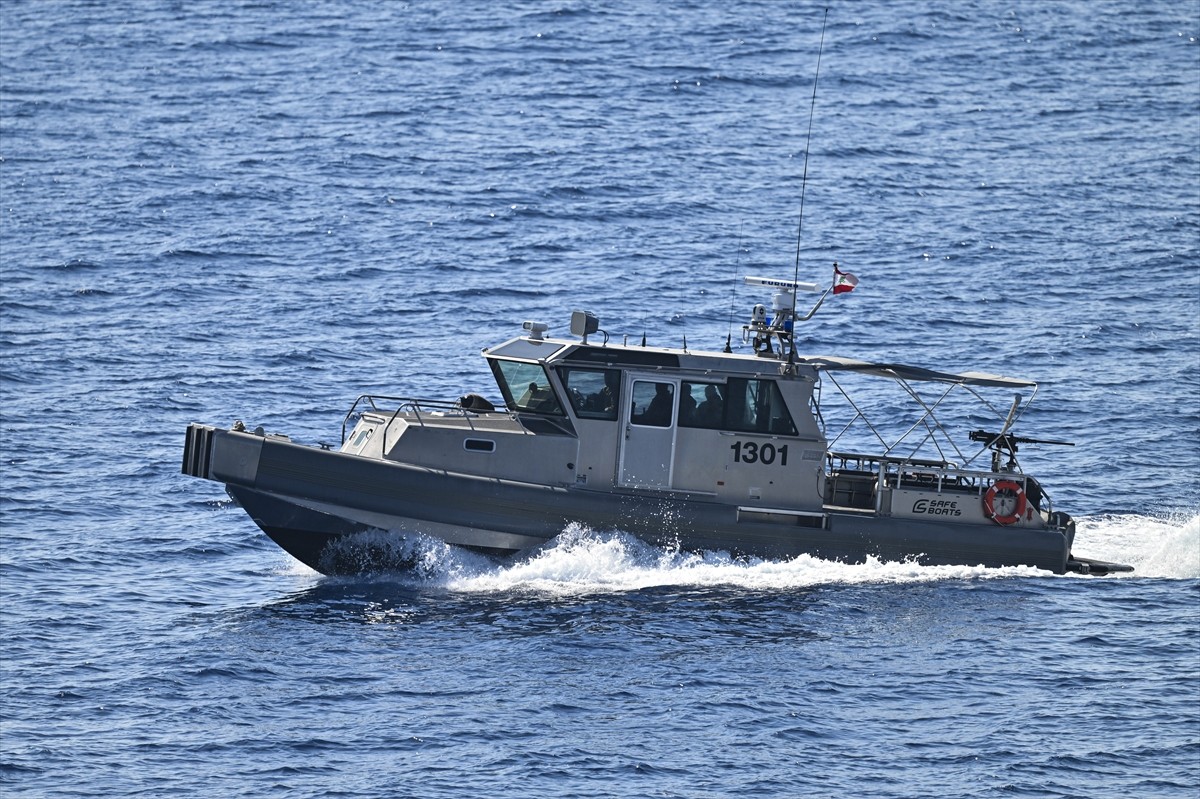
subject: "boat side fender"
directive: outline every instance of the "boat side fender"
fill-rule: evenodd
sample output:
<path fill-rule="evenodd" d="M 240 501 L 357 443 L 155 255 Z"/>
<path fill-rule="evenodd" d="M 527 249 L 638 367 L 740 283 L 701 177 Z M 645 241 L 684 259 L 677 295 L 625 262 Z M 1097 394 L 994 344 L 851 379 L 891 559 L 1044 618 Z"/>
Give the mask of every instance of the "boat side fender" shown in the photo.
<path fill-rule="evenodd" d="M 256 481 L 260 457 L 265 439 L 261 436 L 230 431 L 218 431 L 212 443 L 209 478 L 217 481 L 254 487 Z"/>

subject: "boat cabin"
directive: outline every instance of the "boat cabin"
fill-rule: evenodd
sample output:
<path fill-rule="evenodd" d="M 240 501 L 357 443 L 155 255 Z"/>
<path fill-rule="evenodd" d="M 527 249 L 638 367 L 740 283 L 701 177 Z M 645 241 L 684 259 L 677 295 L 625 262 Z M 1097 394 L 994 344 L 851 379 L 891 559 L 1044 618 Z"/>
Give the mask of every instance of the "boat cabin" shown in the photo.
<path fill-rule="evenodd" d="M 579 439 L 575 484 L 607 489 L 617 487 L 682 491 L 738 499 L 771 500 L 792 508 L 821 509 L 820 475 L 825 442 L 811 408 L 816 372 L 809 367 L 781 376 L 777 363 L 746 355 L 699 354 L 647 347 L 585 345 L 574 342 L 522 338 L 485 352 L 508 410 L 523 414 L 535 414 L 570 429 Z"/>
<path fill-rule="evenodd" d="M 752 355 L 700 353 L 641 346 L 592 344 L 543 337 L 543 325 L 525 323 L 531 333 L 484 351 L 503 402 L 503 409 L 489 412 L 492 402 L 462 400 L 455 409 L 410 399 L 393 415 L 374 408 L 374 397 L 361 397 L 373 408 L 363 413 L 342 451 L 503 479 L 553 484 L 610 492 L 616 489 L 690 493 L 732 503 L 743 502 L 821 513 L 825 441 L 812 409 L 816 369 L 801 365 L 781 375 L 779 363 Z"/>

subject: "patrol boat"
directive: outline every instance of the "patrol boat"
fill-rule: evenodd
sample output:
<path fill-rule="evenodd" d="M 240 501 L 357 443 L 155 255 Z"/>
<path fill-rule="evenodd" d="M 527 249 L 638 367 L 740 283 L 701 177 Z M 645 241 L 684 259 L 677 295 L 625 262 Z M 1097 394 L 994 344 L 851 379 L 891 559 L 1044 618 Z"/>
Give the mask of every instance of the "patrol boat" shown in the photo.
<path fill-rule="evenodd" d="M 1131 567 L 1072 556 L 1076 524 L 1016 462 L 1019 445 L 1046 442 L 1014 435 L 1011 427 L 1029 403 L 1017 394 L 1008 410 L 983 397 L 984 390 L 1037 390 L 1033 381 L 974 372 L 950 373 L 910 366 L 797 353 L 794 326 L 809 319 L 829 294 L 852 289 L 857 280 L 835 266 L 833 286 L 751 277 L 745 282 L 774 292 L 770 307 L 758 304 L 742 330 L 748 352 L 708 352 L 611 343 L 594 313 L 572 313 L 569 338 L 549 337 L 546 323 L 525 322 L 522 335 L 482 352 L 495 378 L 501 405 L 475 393 L 452 401 L 366 395 L 358 396 L 343 421 L 340 447 L 304 444 L 236 422 L 230 430 L 190 424 L 183 454 L 183 473 L 224 483 L 228 493 L 279 546 L 311 568 L 329 574 L 372 570 L 380 535 L 434 539 L 488 555 L 508 556 L 537 549 L 575 523 L 600 531 L 627 531 L 654 545 L 769 559 L 806 555 L 849 562 L 908 559 L 924 564 L 1030 566 L 1056 573 L 1131 571 Z M 916 419 L 904 432 L 890 439 L 845 386 L 863 376 L 896 383 L 915 403 Z M 939 418 L 954 392 L 978 399 L 995 412 L 998 430 L 969 430 L 964 440 L 950 435 Z M 842 450 L 852 430 L 865 430 L 878 451 Z M 812 310 L 802 317 L 795 311 L 797 291 L 822 293 Z M 847 409 L 832 440 L 823 411 L 830 405 Z M 934 395 L 922 395 L 917 386 L 933 386 Z"/>

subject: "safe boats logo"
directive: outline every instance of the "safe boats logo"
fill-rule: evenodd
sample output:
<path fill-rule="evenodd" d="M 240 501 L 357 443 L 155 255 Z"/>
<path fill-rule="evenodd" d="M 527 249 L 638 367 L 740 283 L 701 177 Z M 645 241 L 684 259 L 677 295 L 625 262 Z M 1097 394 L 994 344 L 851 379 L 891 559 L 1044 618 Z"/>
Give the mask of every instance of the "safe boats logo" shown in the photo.
<path fill-rule="evenodd" d="M 939 500 L 919 499 L 913 502 L 912 511 L 915 514 L 919 514 L 945 516 L 962 516 L 962 512 L 958 504 L 958 500 Z"/>

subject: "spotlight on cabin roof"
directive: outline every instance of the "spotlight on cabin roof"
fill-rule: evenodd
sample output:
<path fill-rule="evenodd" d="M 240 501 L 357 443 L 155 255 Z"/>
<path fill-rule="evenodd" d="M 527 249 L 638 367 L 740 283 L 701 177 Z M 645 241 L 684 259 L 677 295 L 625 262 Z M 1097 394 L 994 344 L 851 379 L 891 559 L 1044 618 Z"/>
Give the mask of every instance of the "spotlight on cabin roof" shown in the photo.
<path fill-rule="evenodd" d="M 544 334 L 548 329 L 548 324 L 542 322 L 530 321 L 524 321 L 522 327 L 529 332 L 529 339 L 539 341 L 544 339 Z"/>

